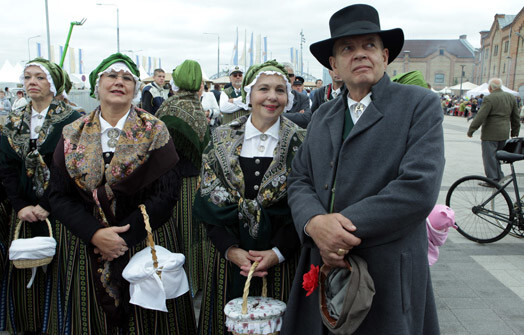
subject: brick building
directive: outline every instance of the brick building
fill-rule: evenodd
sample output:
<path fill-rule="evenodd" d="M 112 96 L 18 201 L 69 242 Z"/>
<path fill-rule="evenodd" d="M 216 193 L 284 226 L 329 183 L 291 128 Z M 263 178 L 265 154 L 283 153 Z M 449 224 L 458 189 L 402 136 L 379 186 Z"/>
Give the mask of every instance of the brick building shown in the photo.
<path fill-rule="evenodd" d="M 505 86 L 520 93 L 524 98 L 524 6 L 517 15 L 495 14 L 490 30 L 480 32 L 481 48 L 476 50 L 466 39 L 466 35 L 462 35 L 456 40 L 406 40 L 399 56 L 387 67 L 388 76 L 415 70 L 421 71 L 427 82 L 437 91 L 447 86 L 451 86 L 468 81 L 480 85 L 493 77 L 501 78 Z"/>
<path fill-rule="evenodd" d="M 521 96 L 524 96 L 524 6 L 517 15 L 495 14 L 493 22 L 489 31 L 481 31 L 481 47 L 480 51 L 477 55 L 477 64 L 476 83 L 488 82 L 489 78 L 496 77 L 501 78 L 505 86 L 515 91 L 519 91 Z"/>
<path fill-rule="evenodd" d="M 452 86 L 460 83 L 462 78 L 463 83 L 468 81 L 473 82 L 474 78 L 476 61 L 475 53 L 475 49 L 466 39 L 466 35 L 462 35 L 458 40 L 405 40 L 403 48 L 399 55 L 387 68 L 387 72 L 390 77 L 400 73 L 417 70 L 421 71 L 427 81 L 435 90 L 439 90 L 447 86 Z M 463 75 L 461 79 L 462 71 Z"/>

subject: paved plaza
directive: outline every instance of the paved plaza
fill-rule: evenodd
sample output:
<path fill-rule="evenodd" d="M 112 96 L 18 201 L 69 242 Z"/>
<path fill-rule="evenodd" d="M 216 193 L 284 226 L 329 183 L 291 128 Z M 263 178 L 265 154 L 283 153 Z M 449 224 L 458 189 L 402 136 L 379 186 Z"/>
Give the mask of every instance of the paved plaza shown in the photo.
<path fill-rule="evenodd" d="M 483 245 L 469 241 L 453 229 L 446 243 L 441 249 L 439 261 L 431 269 L 432 277 L 442 334 L 476 334 L 524 334 L 524 240 L 508 236 L 497 242 Z M 472 139 L 465 136 L 469 125 L 464 118 L 458 117 L 446 116 L 444 122 L 446 157 L 446 165 L 438 203 L 444 204 L 447 191 L 454 181 L 461 177 L 471 174 L 483 175 L 481 152 L 480 130 L 476 132 Z M 524 173 L 524 162 L 516 162 L 515 171 Z M 504 174 L 509 174 L 509 166 L 503 165 Z"/>

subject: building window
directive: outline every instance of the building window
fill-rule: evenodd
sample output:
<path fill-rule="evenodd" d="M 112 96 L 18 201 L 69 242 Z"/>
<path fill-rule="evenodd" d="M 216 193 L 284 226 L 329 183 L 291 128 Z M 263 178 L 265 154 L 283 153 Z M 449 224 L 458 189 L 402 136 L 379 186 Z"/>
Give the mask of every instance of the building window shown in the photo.
<path fill-rule="evenodd" d="M 394 70 L 393 72 L 393 76 L 397 75 L 397 70 Z"/>
<path fill-rule="evenodd" d="M 507 53 L 509 48 L 509 41 L 506 41 L 504 45 L 504 52 Z"/>
<path fill-rule="evenodd" d="M 486 48 L 485 53 L 485 57 L 488 58 L 489 58 L 490 53 L 489 52 L 489 48 Z"/>
<path fill-rule="evenodd" d="M 437 84 L 444 84 L 445 75 L 443 74 L 435 74 L 435 78 L 434 83 Z"/>
<path fill-rule="evenodd" d="M 503 64 L 503 72 L 501 73 L 505 73 L 506 71 L 506 64 Z"/>
<path fill-rule="evenodd" d="M 440 49 L 439 51 L 439 55 L 442 55 L 440 56 L 444 55 L 444 49 Z"/>
<path fill-rule="evenodd" d="M 496 56 L 498 55 L 498 45 L 495 45 L 494 48 L 494 54 L 493 52 L 494 56 Z"/>

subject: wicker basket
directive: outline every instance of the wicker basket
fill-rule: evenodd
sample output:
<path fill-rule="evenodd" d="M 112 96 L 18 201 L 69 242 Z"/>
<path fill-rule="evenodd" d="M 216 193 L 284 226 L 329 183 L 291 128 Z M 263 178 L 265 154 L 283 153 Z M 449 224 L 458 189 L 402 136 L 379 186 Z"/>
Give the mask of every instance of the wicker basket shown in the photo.
<path fill-rule="evenodd" d="M 259 262 L 254 262 L 249 272 L 244 286 L 243 297 L 234 299 L 227 303 L 224 310 L 228 324 L 233 324 L 238 327 L 228 327 L 230 332 L 236 335 L 248 334 L 257 335 L 278 335 L 279 331 L 270 332 L 272 331 L 253 333 L 250 329 L 249 325 L 256 322 L 260 324 L 275 322 L 281 325 L 281 319 L 286 307 L 284 302 L 271 298 L 267 298 L 267 279 L 263 277 L 262 297 L 248 297 L 249 293 L 250 281 Z M 254 315 L 254 311 L 249 309 L 249 305 L 252 308 L 258 308 L 263 311 L 264 320 Z M 241 304 L 241 313 L 238 313 L 238 309 Z M 267 309 L 268 305 L 271 308 Z"/>
<path fill-rule="evenodd" d="M 52 261 L 53 257 L 46 257 L 41 259 L 28 259 L 12 260 L 14 266 L 19 269 L 33 268 L 49 264 Z M 23 220 L 18 220 L 15 229 L 13 240 L 17 240 L 19 236 L 20 231 Z M 49 237 L 53 237 L 52 231 L 52 227 L 50 222 L 46 217 L 47 226 L 49 230 Z"/>

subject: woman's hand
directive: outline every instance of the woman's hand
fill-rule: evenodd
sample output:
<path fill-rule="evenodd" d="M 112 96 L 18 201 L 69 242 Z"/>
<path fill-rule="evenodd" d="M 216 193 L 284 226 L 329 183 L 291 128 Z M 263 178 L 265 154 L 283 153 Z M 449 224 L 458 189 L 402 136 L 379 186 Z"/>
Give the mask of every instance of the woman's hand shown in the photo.
<path fill-rule="evenodd" d="M 33 213 L 40 221 L 44 221 L 48 217 L 50 213 L 44 209 L 39 205 L 38 205 L 33 208 Z"/>
<path fill-rule="evenodd" d="M 21 220 L 28 222 L 35 222 L 39 220 L 37 216 L 34 213 L 34 206 L 27 206 L 23 208 L 17 213 L 18 218 Z"/>
<path fill-rule="evenodd" d="M 263 277 L 268 274 L 267 270 L 268 270 L 279 263 L 278 255 L 272 250 L 265 250 L 261 251 L 251 250 L 250 249 L 248 257 L 252 262 L 258 261 L 259 263 L 254 272 L 252 276 Z M 243 268 L 244 275 L 247 276 L 250 268 Z"/>
<path fill-rule="evenodd" d="M 125 254 L 128 248 L 125 242 L 118 234 L 125 232 L 130 228 L 129 224 L 126 225 L 121 227 L 113 227 L 103 228 L 96 231 L 91 240 L 91 243 L 96 247 L 94 251 L 96 254 L 100 254 L 104 260 L 111 261 Z"/>
<path fill-rule="evenodd" d="M 249 268 L 251 267 L 252 263 L 248 257 L 249 257 L 249 253 L 246 251 L 240 248 L 236 247 L 230 247 L 227 252 L 227 259 L 234 263 L 236 265 L 241 269 L 241 273 L 242 275 L 247 276 L 248 273 L 243 270 L 243 269 L 247 268 L 249 273 Z"/>

